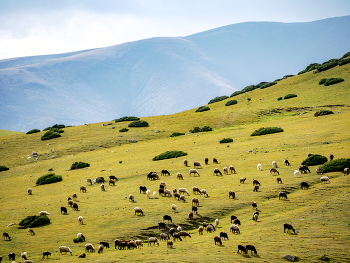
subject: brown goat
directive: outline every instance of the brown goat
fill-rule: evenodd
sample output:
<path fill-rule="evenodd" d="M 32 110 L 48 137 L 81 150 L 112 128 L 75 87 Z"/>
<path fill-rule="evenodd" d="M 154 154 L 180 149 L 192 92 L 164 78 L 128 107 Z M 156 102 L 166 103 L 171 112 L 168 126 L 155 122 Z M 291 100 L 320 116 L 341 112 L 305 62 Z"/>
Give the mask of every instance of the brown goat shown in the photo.
<path fill-rule="evenodd" d="M 232 196 L 232 199 L 235 199 L 235 192 L 231 191 L 229 191 L 229 200 Z"/>
<path fill-rule="evenodd" d="M 216 236 L 214 238 L 215 244 L 216 246 L 218 242 L 221 246 L 222 244 L 222 242 L 220 237 Z"/>

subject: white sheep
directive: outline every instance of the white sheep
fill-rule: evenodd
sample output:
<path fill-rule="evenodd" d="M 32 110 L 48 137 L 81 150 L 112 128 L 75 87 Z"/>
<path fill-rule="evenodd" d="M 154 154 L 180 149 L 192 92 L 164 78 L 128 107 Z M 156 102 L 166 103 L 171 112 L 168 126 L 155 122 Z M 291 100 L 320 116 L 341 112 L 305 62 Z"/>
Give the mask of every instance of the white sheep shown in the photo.
<path fill-rule="evenodd" d="M 277 166 L 277 162 L 276 161 L 272 161 L 272 168 L 279 168 Z"/>
<path fill-rule="evenodd" d="M 129 201 L 134 202 L 134 196 L 135 195 L 131 194 L 129 196 Z"/>
<path fill-rule="evenodd" d="M 22 252 L 21 255 L 22 259 L 27 260 L 27 252 Z"/>
<path fill-rule="evenodd" d="M 180 226 L 178 226 L 177 229 L 178 232 L 181 232 L 182 231 L 182 227 Z"/>
<path fill-rule="evenodd" d="M 202 193 L 205 197 L 205 194 L 208 198 L 208 194 L 206 189 L 202 189 L 201 191 L 200 189 L 200 195 L 202 195 Z"/>
<path fill-rule="evenodd" d="M 137 245 L 137 248 L 141 248 L 141 245 L 143 248 L 142 240 L 135 240 L 135 244 Z"/>
<path fill-rule="evenodd" d="M 215 229 L 219 224 L 219 219 L 215 219 Z"/>
<path fill-rule="evenodd" d="M 301 176 L 301 174 L 299 170 L 294 170 L 294 177 L 299 176 Z"/>
<path fill-rule="evenodd" d="M 143 216 L 143 212 L 141 208 L 137 207 L 135 207 L 134 210 L 135 211 L 135 215 L 139 213 L 141 213 Z"/>
<path fill-rule="evenodd" d="M 94 252 L 95 250 L 94 246 L 90 243 L 86 243 L 88 244 L 85 244 L 85 249 L 87 252 L 91 251 L 89 252 Z"/>
<path fill-rule="evenodd" d="M 328 176 L 323 176 L 321 177 L 320 178 L 322 184 L 322 182 L 326 183 L 326 182 L 330 183 L 330 180 Z"/>
<path fill-rule="evenodd" d="M 60 246 L 59 249 L 60 250 L 59 254 L 63 254 L 64 251 L 65 253 L 68 252 L 72 255 L 72 253 L 71 249 L 67 246 Z"/>
<path fill-rule="evenodd" d="M 164 195 L 167 196 L 167 194 L 170 198 L 172 195 L 171 194 L 171 190 L 167 189 L 164 190 Z"/>
<path fill-rule="evenodd" d="M 46 211 L 42 211 L 38 214 L 41 216 L 45 216 L 44 215 L 46 216 L 51 215 Z"/>
<path fill-rule="evenodd" d="M 79 223 L 83 225 L 83 218 L 84 217 L 80 216 L 78 218 Z"/>
<path fill-rule="evenodd" d="M 98 254 L 103 253 L 104 246 L 101 244 L 99 245 Z"/>
<path fill-rule="evenodd" d="M 183 193 L 187 193 L 188 196 L 189 194 L 189 193 L 186 188 L 179 188 L 179 192 L 180 194 Z"/>
<path fill-rule="evenodd" d="M 190 177 L 192 173 L 194 175 L 194 177 L 197 173 L 199 177 L 200 175 L 196 169 L 190 169 L 189 171 L 189 175 Z"/>
<path fill-rule="evenodd" d="M 183 177 L 181 173 L 179 171 L 177 174 L 177 179 L 182 180 L 183 180 Z"/>
<path fill-rule="evenodd" d="M 231 172 L 231 174 L 234 173 L 236 173 L 235 169 L 233 165 L 230 165 L 229 168 Z"/>
<path fill-rule="evenodd" d="M 181 199 L 184 203 L 186 200 L 186 199 L 184 195 L 180 195 L 180 201 Z"/>
<path fill-rule="evenodd" d="M 236 233 L 236 231 L 239 235 L 240 233 L 240 231 L 238 225 L 233 224 L 230 226 L 230 230 L 232 233 Z"/>
<path fill-rule="evenodd" d="M 30 188 L 29 187 L 27 191 L 29 195 L 32 195 L 32 189 Z"/>
<path fill-rule="evenodd" d="M 154 243 L 154 246 L 156 242 L 159 247 L 159 243 L 157 238 L 155 237 L 150 237 L 148 243 L 148 245 L 151 245 L 151 243 Z"/>
<path fill-rule="evenodd" d="M 178 211 L 177 206 L 174 204 L 173 203 L 171 208 L 173 209 L 171 210 L 177 213 Z"/>
<path fill-rule="evenodd" d="M 150 192 L 149 188 L 146 192 L 148 200 L 150 197 Z"/>
<path fill-rule="evenodd" d="M 228 174 L 228 168 L 227 167 L 223 167 L 223 170 L 225 174 Z"/>
<path fill-rule="evenodd" d="M 263 169 L 261 164 L 258 164 L 257 166 L 257 170 L 262 171 Z"/>
<path fill-rule="evenodd" d="M 85 237 L 82 233 L 78 233 L 77 236 L 77 238 L 82 238 L 85 242 Z"/>
<path fill-rule="evenodd" d="M 157 197 L 157 192 L 155 190 L 153 193 L 153 198 L 156 199 Z"/>

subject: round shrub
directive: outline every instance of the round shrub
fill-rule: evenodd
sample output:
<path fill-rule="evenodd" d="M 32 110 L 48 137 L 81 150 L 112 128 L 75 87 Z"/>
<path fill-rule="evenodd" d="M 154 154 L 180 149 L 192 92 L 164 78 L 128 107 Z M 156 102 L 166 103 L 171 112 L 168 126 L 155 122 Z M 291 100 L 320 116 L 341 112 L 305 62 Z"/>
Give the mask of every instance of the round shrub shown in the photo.
<path fill-rule="evenodd" d="M 84 242 L 85 240 L 81 237 L 77 238 L 74 238 L 73 241 L 75 243 Z"/>
<path fill-rule="evenodd" d="M 329 78 L 331 79 L 327 79 L 324 84 L 326 86 L 327 86 L 339 83 L 344 81 L 344 79 L 342 78 Z"/>
<path fill-rule="evenodd" d="M 36 184 L 39 185 L 49 184 L 62 181 L 62 176 L 60 175 L 55 175 L 55 173 L 49 173 L 47 174 L 42 176 L 37 179 Z"/>
<path fill-rule="evenodd" d="M 301 164 L 304 165 L 310 166 L 323 164 L 327 162 L 328 161 L 327 157 L 321 155 L 315 154 L 305 159 Z"/>
<path fill-rule="evenodd" d="M 50 219 L 46 216 L 45 215 L 41 216 L 33 215 L 35 216 L 28 216 L 19 223 L 19 226 L 25 228 L 30 228 L 50 224 Z"/>
<path fill-rule="evenodd" d="M 170 137 L 174 137 L 178 136 L 185 135 L 185 133 L 175 132 L 171 134 Z"/>
<path fill-rule="evenodd" d="M 259 128 L 260 129 L 254 131 L 251 135 L 252 136 L 257 136 L 269 134 L 283 132 L 284 130 L 282 128 L 278 127 L 263 127 Z"/>
<path fill-rule="evenodd" d="M 280 97 L 276 99 L 279 101 L 283 99 L 283 98 L 284 97 Z"/>
<path fill-rule="evenodd" d="M 135 121 L 134 121 L 129 124 L 128 127 L 148 127 L 149 125 L 147 121 L 139 120 Z"/>
<path fill-rule="evenodd" d="M 322 111 L 315 112 L 314 115 L 315 117 L 327 115 L 332 114 L 334 114 L 334 112 L 329 110 L 320 110 Z"/>
<path fill-rule="evenodd" d="M 4 171 L 9 170 L 9 168 L 5 166 L 1 165 L 0 166 L 0 172 Z"/>
<path fill-rule="evenodd" d="M 220 143 L 228 143 L 233 142 L 233 139 L 231 138 L 225 138 L 221 140 L 220 139 Z"/>
<path fill-rule="evenodd" d="M 288 94 L 284 96 L 284 99 L 288 99 L 293 98 L 298 96 L 295 94 Z"/>
<path fill-rule="evenodd" d="M 126 116 L 115 120 L 115 122 L 132 121 L 136 121 L 141 119 L 140 118 L 132 116 Z"/>
<path fill-rule="evenodd" d="M 31 134 L 40 132 L 40 130 L 38 129 L 33 129 L 29 131 L 25 134 Z"/>
<path fill-rule="evenodd" d="M 324 84 L 327 80 L 327 78 L 323 78 L 319 81 L 319 85 L 320 85 Z"/>
<path fill-rule="evenodd" d="M 198 108 L 195 112 L 201 112 L 208 111 L 211 109 L 207 106 L 202 106 Z"/>
<path fill-rule="evenodd" d="M 221 97 L 217 97 L 211 100 L 210 100 L 208 104 L 209 104 L 221 101 L 226 99 L 230 97 L 227 96 L 219 96 Z"/>
<path fill-rule="evenodd" d="M 335 159 L 325 163 L 322 165 L 320 167 L 321 170 L 326 173 L 326 172 L 343 171 L 344 171 L 345 168 L 350 167 L 350 158 L 347 159 L 343 158 L 341 159 Z"/>
<path fill-rule="evenodd" d="M 51 127 L 53 129 L 58 128 L 56 129 L 61 129 L 67 127 L 63 124 L 56 124 Z"/>
<path fill-rule="evenodd" d="M 201 128 L 197 127 L 195 127 L 193 128 L 195 129 L 188 131 L 192 133 L 203 132 L 212 131 L 212 128 L 208 126 L 205 126 Z"/>
<path fill-rule="evenodd" d="M 183 156 L 186 156 L 187 154 L 186 152 L 180 151 L 167 151 L 165 152 L 160 154 L 156 156 L 152 159 L 154 161 L 166 159 L 175 158 Z"/>
<path fill-rule="evenodd" d="M 229 106 L 237 104 L 237 100 L 229 100 L 225 105 L 225 106 Z"/>
<path fill-rule="evenodd" d="M 47 140 L 55 138 L 61 137 L 60 133 L 49 130 L 41 137 L 41 140 Z"/>
<path fill-rule="evenodd" d="M 118 131 L 120 132 L 126 132 L 130 129 L 124 128 L 123 128 Z"/>
<path fill-rule="evenodd" d="M 91 166 L 90 165 L 89 163 L 81 162 L 75 162 L 71 165 L 70 170 L 79 169 L 87 167 Z"/>

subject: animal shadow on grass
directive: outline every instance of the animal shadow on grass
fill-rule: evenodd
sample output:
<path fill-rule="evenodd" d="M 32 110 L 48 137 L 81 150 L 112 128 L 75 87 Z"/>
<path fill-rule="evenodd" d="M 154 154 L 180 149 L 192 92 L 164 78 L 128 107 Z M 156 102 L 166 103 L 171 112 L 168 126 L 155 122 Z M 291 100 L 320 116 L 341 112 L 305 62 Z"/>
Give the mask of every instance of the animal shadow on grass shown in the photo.
<path fill-rule="evenodd" d="M 252 257 L 248 254 L 244 254 L 243 252 L 242 256 L 246 258 L 250 258 Z"/>
<path fill-rule="evenodd" d="M 251 254 L 251 257 L 258 258 L 259 258 L 261 257 L 257 254 Z"/>

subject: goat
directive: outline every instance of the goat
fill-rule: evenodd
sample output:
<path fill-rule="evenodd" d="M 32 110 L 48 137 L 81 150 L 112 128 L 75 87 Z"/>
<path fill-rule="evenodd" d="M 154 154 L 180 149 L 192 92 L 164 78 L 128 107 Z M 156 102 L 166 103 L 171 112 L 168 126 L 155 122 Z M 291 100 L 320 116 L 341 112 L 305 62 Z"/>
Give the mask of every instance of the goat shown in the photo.
<path fill-rule="evenodd" d="M 214 238 L 215 246 L 218 242 L 221 246 L 222 244 L 221 237 L 215 236 Z"/>
<path fill-rule="evenodd" d="M 295 233 L 295 230 L 291 224 L 289 224 L 285 223 L 284 226 L 284 233 L 286 230 L 286 228 L 288 233 L 290 229 L 291 230 Z"/>

